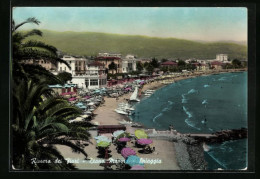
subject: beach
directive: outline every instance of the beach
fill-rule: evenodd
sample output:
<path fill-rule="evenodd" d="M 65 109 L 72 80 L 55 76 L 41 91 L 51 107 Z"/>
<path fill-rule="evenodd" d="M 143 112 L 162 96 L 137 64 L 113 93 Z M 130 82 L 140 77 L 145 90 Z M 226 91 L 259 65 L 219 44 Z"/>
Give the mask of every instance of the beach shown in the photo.
<path fill-rule="evenodd" d="M 162 163 L 150 164 L 145 164 L 145 170 L 183 170 L 202 169 L 206 168 L 199 168 L 199 164 L 195 163 L 196 167 L 194 169 L 194 163 L 198 159 L 203 157 L 203 150 L 201 150 L 196 154 L 198 158 L 190 157 L 190 152 L 194 152 L 197 149 L 187 145 L 181 142 L 174 142 L 169 140 L 157 139 L 153 139 L 152 147 L 155 147 L 155 151 L 150 154 L 143 154 L 137 151 L 141 150 L 132 143 L 128 142 L 126 147 L 130 147 L 134 149 L 139 157 L 143 159 L 152 160 L 160 160 Z M 126 99 L 129 99 L 132 93 L 128 93 L 121 96 L 117 98 L 104 97 L 105 102 L 97 108 L 94 112 L 94 116 L 92 120 L 92 123 L 100 125 L 120 125 L 119 121 L 127 121 L 131 120 L 125 115 L 118 114 L 114 111 L 117 107 L 119 103 L 125 102 L 126 104 Z M 92 137 L 88 143 L 84 150 L 86 151 L 89 156 L 89 161 L 84 161 L 84 156 L 81 154 L 72 153 L 70 148 L 66 147 L 57 145 L 57 147 L 64 157 L 65 158 L 72 158 L 81 160 L 83 161 L 75 164 L 78 169 L 85 170 L 102 170 L 105 168 L 99 165 L 101 159 L 97 157 L 98 155 L 96 147 L 96 142 L 93 138 L 98 134 L 92 132 Z M 204 75 L 208 75 L 221 73 L 234 72 L 229 70 L 230 71 L 215 71 L 208 73 L 191 74 L 189 75 L 177 77 L 174 78 L 174 82 L 186 79 L 193 78 Z M 149 89 L 152 90 L 156 90 L 163 87 L 168 84 L 163 84 L 158 80 L 145 84 L 142 88 L 142 92 Z M 108 149 L 111 150 L 110 157 L 111 162 L 116 159 L 124 160 L 121 154 L 117 153 L 116 147 L 113 143 Z M 135 130 L 140 128 L 131 127 L 130 125 L 126 125 L 126 132 L 127 132 L 133 135 Z M 107 134 L 105 135 L 111 136 L 111 134 Z M 202 159 L 201 162 L 205 162 Z M 192 159 L 194 161 L 189 161 Z M 94 162 L 89 162 L 92 160 Z"/>

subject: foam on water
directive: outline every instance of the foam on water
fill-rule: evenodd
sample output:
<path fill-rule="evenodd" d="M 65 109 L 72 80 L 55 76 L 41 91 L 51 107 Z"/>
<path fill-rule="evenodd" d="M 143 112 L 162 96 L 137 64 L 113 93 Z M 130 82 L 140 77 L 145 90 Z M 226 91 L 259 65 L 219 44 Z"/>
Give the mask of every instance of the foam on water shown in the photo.
<path fill-rule="evenodd" d="M 204 85 L 204 88 L 206 88 L 210 86 L 211 85 Z"/>
<path fill-rule="evenodd" d="M 208 104 L 207 99 L 206 99 L 202 101 L 202 104 Z"/>
<path fill-rule="evenodd" d="M 192 89 L 188 91 L 188 94 L 190 94 L 198 92 L 197 90 L 193 89 Z"/>
<path fill-rule="evenodd" d="M 224 81 L 228 78 L 224 77 L 222 77 L 217 80 L 219 81 Z"/>
<path fill-rule="evenodd" d="M 182 103 L 187 103 L 187 98 L 186 100 L 185 94 L 182 94 Z"/>
<path fill-rule="evenodd" d="M 206 153 L 215 161 L 225 169 L 227 169 L 227 166 L 222 162 L 216 158 L 213 154 L 214 153 L 210 151 Z"/>
<path fill-rule="evenodd" d="M 183 106 L 184 113 L 185 112 L 188 116 L 189 118 L 193 117 L 191 113 L 189 112 L 185 106 Z"/>
<path fill-rule="evenodd" d="M 156 123 L 156 119 L 163 115 L 163 113 L 160 113 L 153 118 L 153 122 Z M 158 124 L 158 123 L 157 122 L 157 124 Z"/>

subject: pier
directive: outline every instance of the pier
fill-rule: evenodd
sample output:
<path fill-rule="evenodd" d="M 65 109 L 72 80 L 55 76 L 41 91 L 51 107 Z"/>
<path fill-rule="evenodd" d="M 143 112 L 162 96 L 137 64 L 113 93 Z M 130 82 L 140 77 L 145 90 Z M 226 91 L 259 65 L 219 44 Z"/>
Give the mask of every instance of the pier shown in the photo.
<path fill-rule="evenodd" d="M 240 128 L 242 129 L 237 129 L 223 130 L 210 134 L 206 134 L 200 133 L 202 134 L 181 133 L 175 130 L 171 129 L 172 130 L 158 131 L 154 129 L 147 129 L 146 132 L 147 132 L 149 137 L 154 138 L 161 139 L 165 139 L 177 141 L 180 140 L 186 143 L 202 142 L 211 143 L 220 143 L 225 141 L 242 139 L 245 138 L 247 138 L 247 128 Z"/>

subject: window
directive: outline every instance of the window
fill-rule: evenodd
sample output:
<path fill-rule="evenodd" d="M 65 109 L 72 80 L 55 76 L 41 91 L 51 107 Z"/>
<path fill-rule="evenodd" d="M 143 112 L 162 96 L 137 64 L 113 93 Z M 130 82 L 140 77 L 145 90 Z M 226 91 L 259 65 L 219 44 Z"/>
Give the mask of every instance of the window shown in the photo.
<path fill-rule="evenodd" d="M 66 71 L 66 67 L 64 67 L 65 72 Z"/>
<path fill-rule="evenodd" d="M 91 79 L 90 82 L 90 86 L 97 86 L 98 84 L 98 80 L 96 79 Z"/>
<path fill-rule="evenodd" d="M 60 71 L 62 71 L 62 67 L 60 67 Z"/>

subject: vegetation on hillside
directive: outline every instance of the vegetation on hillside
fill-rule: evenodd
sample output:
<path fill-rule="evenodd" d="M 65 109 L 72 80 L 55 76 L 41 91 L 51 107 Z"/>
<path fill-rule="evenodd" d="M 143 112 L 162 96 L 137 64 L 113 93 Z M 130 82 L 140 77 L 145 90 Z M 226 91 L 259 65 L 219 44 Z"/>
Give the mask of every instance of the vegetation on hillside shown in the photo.
<path fill-rule="evenodd" d="M 58 32 L 46 30 L 43 30 L 44 34 L 41 38 L 37 37 L 37 38 L 44 42 L 55 46 L 60 50 L 69 54 L 75 55 L 96 56 L 100 52 L 112 52 L 121 53 L 122 55 L 126 55 L 130 53 L 135 55 L 139 58 L 149 58 L 154 57 L 159 59 L 166 58 L 178 58 L 182 59 L 193 58 L 210 59 L 214 59 L 218 53 L 227 53 L 231 59 L 235 59 L 233 58 L 243 59 L 247 58 L 247 48 L 246 46 L 233 43 L 218 42 L 214 43 L 204 43 L 186 40 L 171 38 L 162 38 L 152 37 L 133 35 L 125 35 L 111 34 L 91 32 Z M 28 40 L 37 39 L 34 37 L 32 37 Z"/>

